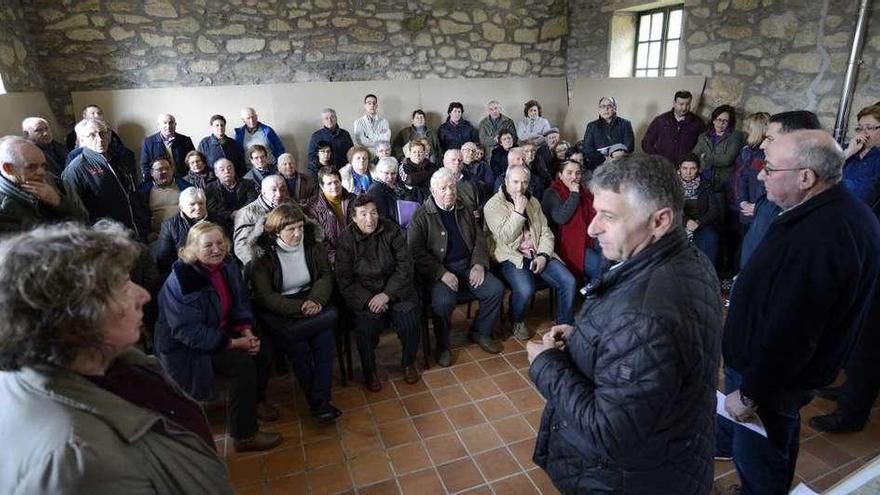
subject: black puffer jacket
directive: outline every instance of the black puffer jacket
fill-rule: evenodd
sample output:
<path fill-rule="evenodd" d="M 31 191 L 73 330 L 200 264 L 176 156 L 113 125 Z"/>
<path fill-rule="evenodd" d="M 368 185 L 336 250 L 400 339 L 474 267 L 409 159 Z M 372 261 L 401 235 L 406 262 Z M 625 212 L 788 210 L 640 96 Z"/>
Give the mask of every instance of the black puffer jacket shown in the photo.
<path fill-rule="evenodd" d="M 565 350 L 551 350 L 541 353 L 531 365 L 530 376 L 547 401 L 533 459 L 546 470 L 558 489 L 565 494 L 708 494 L 713 480 L 715 398 L 722 321 L 719 283 L 709 262 L 695 247 L 688 245 L 683 229 L 677 229 L 618 267 L 606 272 L 588 291 L 587 298 Z"/>

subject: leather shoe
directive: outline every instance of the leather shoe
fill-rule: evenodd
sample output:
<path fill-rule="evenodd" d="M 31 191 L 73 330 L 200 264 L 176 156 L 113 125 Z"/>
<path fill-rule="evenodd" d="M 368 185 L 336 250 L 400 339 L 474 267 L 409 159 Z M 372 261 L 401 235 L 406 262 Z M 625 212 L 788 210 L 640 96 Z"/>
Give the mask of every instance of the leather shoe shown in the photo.
<path fill-rule="evenodd" d="M 497 354 L 501 352 L 504 348 L 498 342 L 494 340 L 489 336 L 487 336 L 473 332 L 469 336 L 472 341 L 476 342 L 481 349 L 488 353 Z"/>
<path fill-rule="evenodd" d="M 253 436 L 246 439 L 238 439 L 234 440 L 234 447 L 237 452 L 249 452 L 270 450 L 281 444 L 282 440 L 282 436 L 277 433 L 259 431 Z"/>
<path fill-rule="evenodd" d="M 809 425 L 816 430 L 827 433 L 845 433 L 862 431 L 864 428 L 864 424 L 858 424 L 847 419 L 838 411 L 826 415 L 816 416 L 809 420 Z"/>
<path fill-rule="evenodd" d="M 272 422 L 277 420 L 281 417 L 277 409 L 265 402 L 259 402 L 256 407 L 256 415 L 259 420 L 267 422 Z"/>
<path fill-rule="evenodd" d="M 408 384 L 415 384 L 420 380 L 420 376 L 418 372 L 414 366 L 410 365 L 404 367 L 404 381 Z"/>
<path fill-rule="evenodd" d="M 435 362 L 442 367 L 451 367 L 451 354 L 448 349 L 444 349 L 440 350 L 438 349 L 435 354 Z"/>
<path fill-rule="evenodd" d="M 364 387 L 371 392 L 377 392 L 381 391 L 382 387 L 382 383 L 377 374 L 373 374 L 366 378 L 364 383 Z"/>
<path fill-rule="evenodd" d="M 312 414 L 316 419 L 319 423 L 329 423 L 334 421 L 343 414 L 338 408 L 329 403 L 327 406 L 321 409 L 312 411 Z"/>

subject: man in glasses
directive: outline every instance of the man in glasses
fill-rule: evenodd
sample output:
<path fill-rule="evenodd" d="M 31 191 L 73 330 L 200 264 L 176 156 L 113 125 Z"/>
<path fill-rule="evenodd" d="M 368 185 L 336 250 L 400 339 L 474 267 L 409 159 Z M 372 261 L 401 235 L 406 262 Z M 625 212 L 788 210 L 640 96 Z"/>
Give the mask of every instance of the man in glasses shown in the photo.
<path fill-rule="evenodd" d="M 117 152 L 112 151 L 110 144 L 111 135 L 109 126 L 103 120 L 86 117 L 75 126 L 78 141 L 81 145 L 82 151 L 65 169 L 62 175 L 62 180 L 68 188 L 76 192 L 87 212 L 91 224 L 102 218 L 108 218 L 118 221 L 134 232 L 139 240 L 144 241 L 149 233 L 149 213 L 137 191 L 141 181 L 141 173 L 136 164 L 134 155 L 130 150 L 123 148 Z"/>
<path fill-rule="evenodd" d="M 819 130 L 805 130 L 774 136 L 767 145 L 765 166 L 758 178 L 766 187 L 767 199 L 782 209 L 740 273 L 732 291 L 723 339 L 726 396 L 724 407 L 738 423 L 760 418 L 767 432 L 767 438 L 739 426 L 732 428 L 732 441 L 725 445 L 724 428 L 717 428 L 716 455 L 732 456 L 742 483 L 741 494 L 787 494 L 793 480 L 798 451 L 801 408 L 813 399 L 812 390 L 832 383 L 863 327 L 880 275 L 880 224 L 869 208 L 840 184 L 844 153 L 829 133 Z"/>

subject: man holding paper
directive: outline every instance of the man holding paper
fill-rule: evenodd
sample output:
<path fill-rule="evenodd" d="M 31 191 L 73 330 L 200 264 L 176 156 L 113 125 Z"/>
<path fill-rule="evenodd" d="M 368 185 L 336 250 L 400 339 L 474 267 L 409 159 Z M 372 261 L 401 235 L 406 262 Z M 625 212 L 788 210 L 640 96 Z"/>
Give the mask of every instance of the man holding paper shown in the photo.
<path fill-rule="evenodd" d="M 723 340 L 726 397 L 725 409 L 736 421 L 747 422 L 758 416 L 766 427 L 766 439 L 743 428 L 733 428 L 732 438 L 716 437 L 716 456 L 732 456 L 742 483 L 741 494 L 788 494 L 794 475 L 799 446 L 800 408 L 812 400 L 812 390 L 832 383 L 859 335 L 880 276 L 880 224 L 866 205 L 852 195 L 840 184 L 843 152 L 827 131 L 805 130 L 784 134 L 767 144 L 765 166 L 758 177 L 765 184 L 768 200 L 783 208 L 739 275 L 732 292 Z"/>
<path fill-rule="evenodd" d="M 709 260 L 688 242 L 682 224 L 683 192 L 674 169 L 666 159 L 656 156 L 632 155 L 597 167 L 590 184 L 597 214 L 589 225 L 588 235 L 598 239 L 605 257 L 617 263 L 586 288 L 586 300 L 573 325 L 556 325 L 538 342 L 529 342 L 530 377 L 547 400 L 533 458 L 563 494 L 603 493 L 628 494 L 709 494 L 713 478 L 713 435 L 722 315 L 719 283 Z"/>

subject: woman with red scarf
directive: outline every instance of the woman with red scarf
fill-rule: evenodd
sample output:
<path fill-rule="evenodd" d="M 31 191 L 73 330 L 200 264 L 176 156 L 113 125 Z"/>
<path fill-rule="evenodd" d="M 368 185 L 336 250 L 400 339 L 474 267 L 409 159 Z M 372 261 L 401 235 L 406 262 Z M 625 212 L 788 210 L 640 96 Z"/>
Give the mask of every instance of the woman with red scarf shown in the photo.
<path fill-rule="evenodd" d="M 597 241 L 588 236 L 587 229 L 596 213 L 592 205 L 593 197 L 589 190 L 583 182 L 580 164 L 575 161 L 564 161 L 555 179 L 545 193 L 542 202 L 542 208 L 555 232 L 556 244 L 556 252 L 572 273 L 589 281 L 601 275 L 602 256 Z"/>

